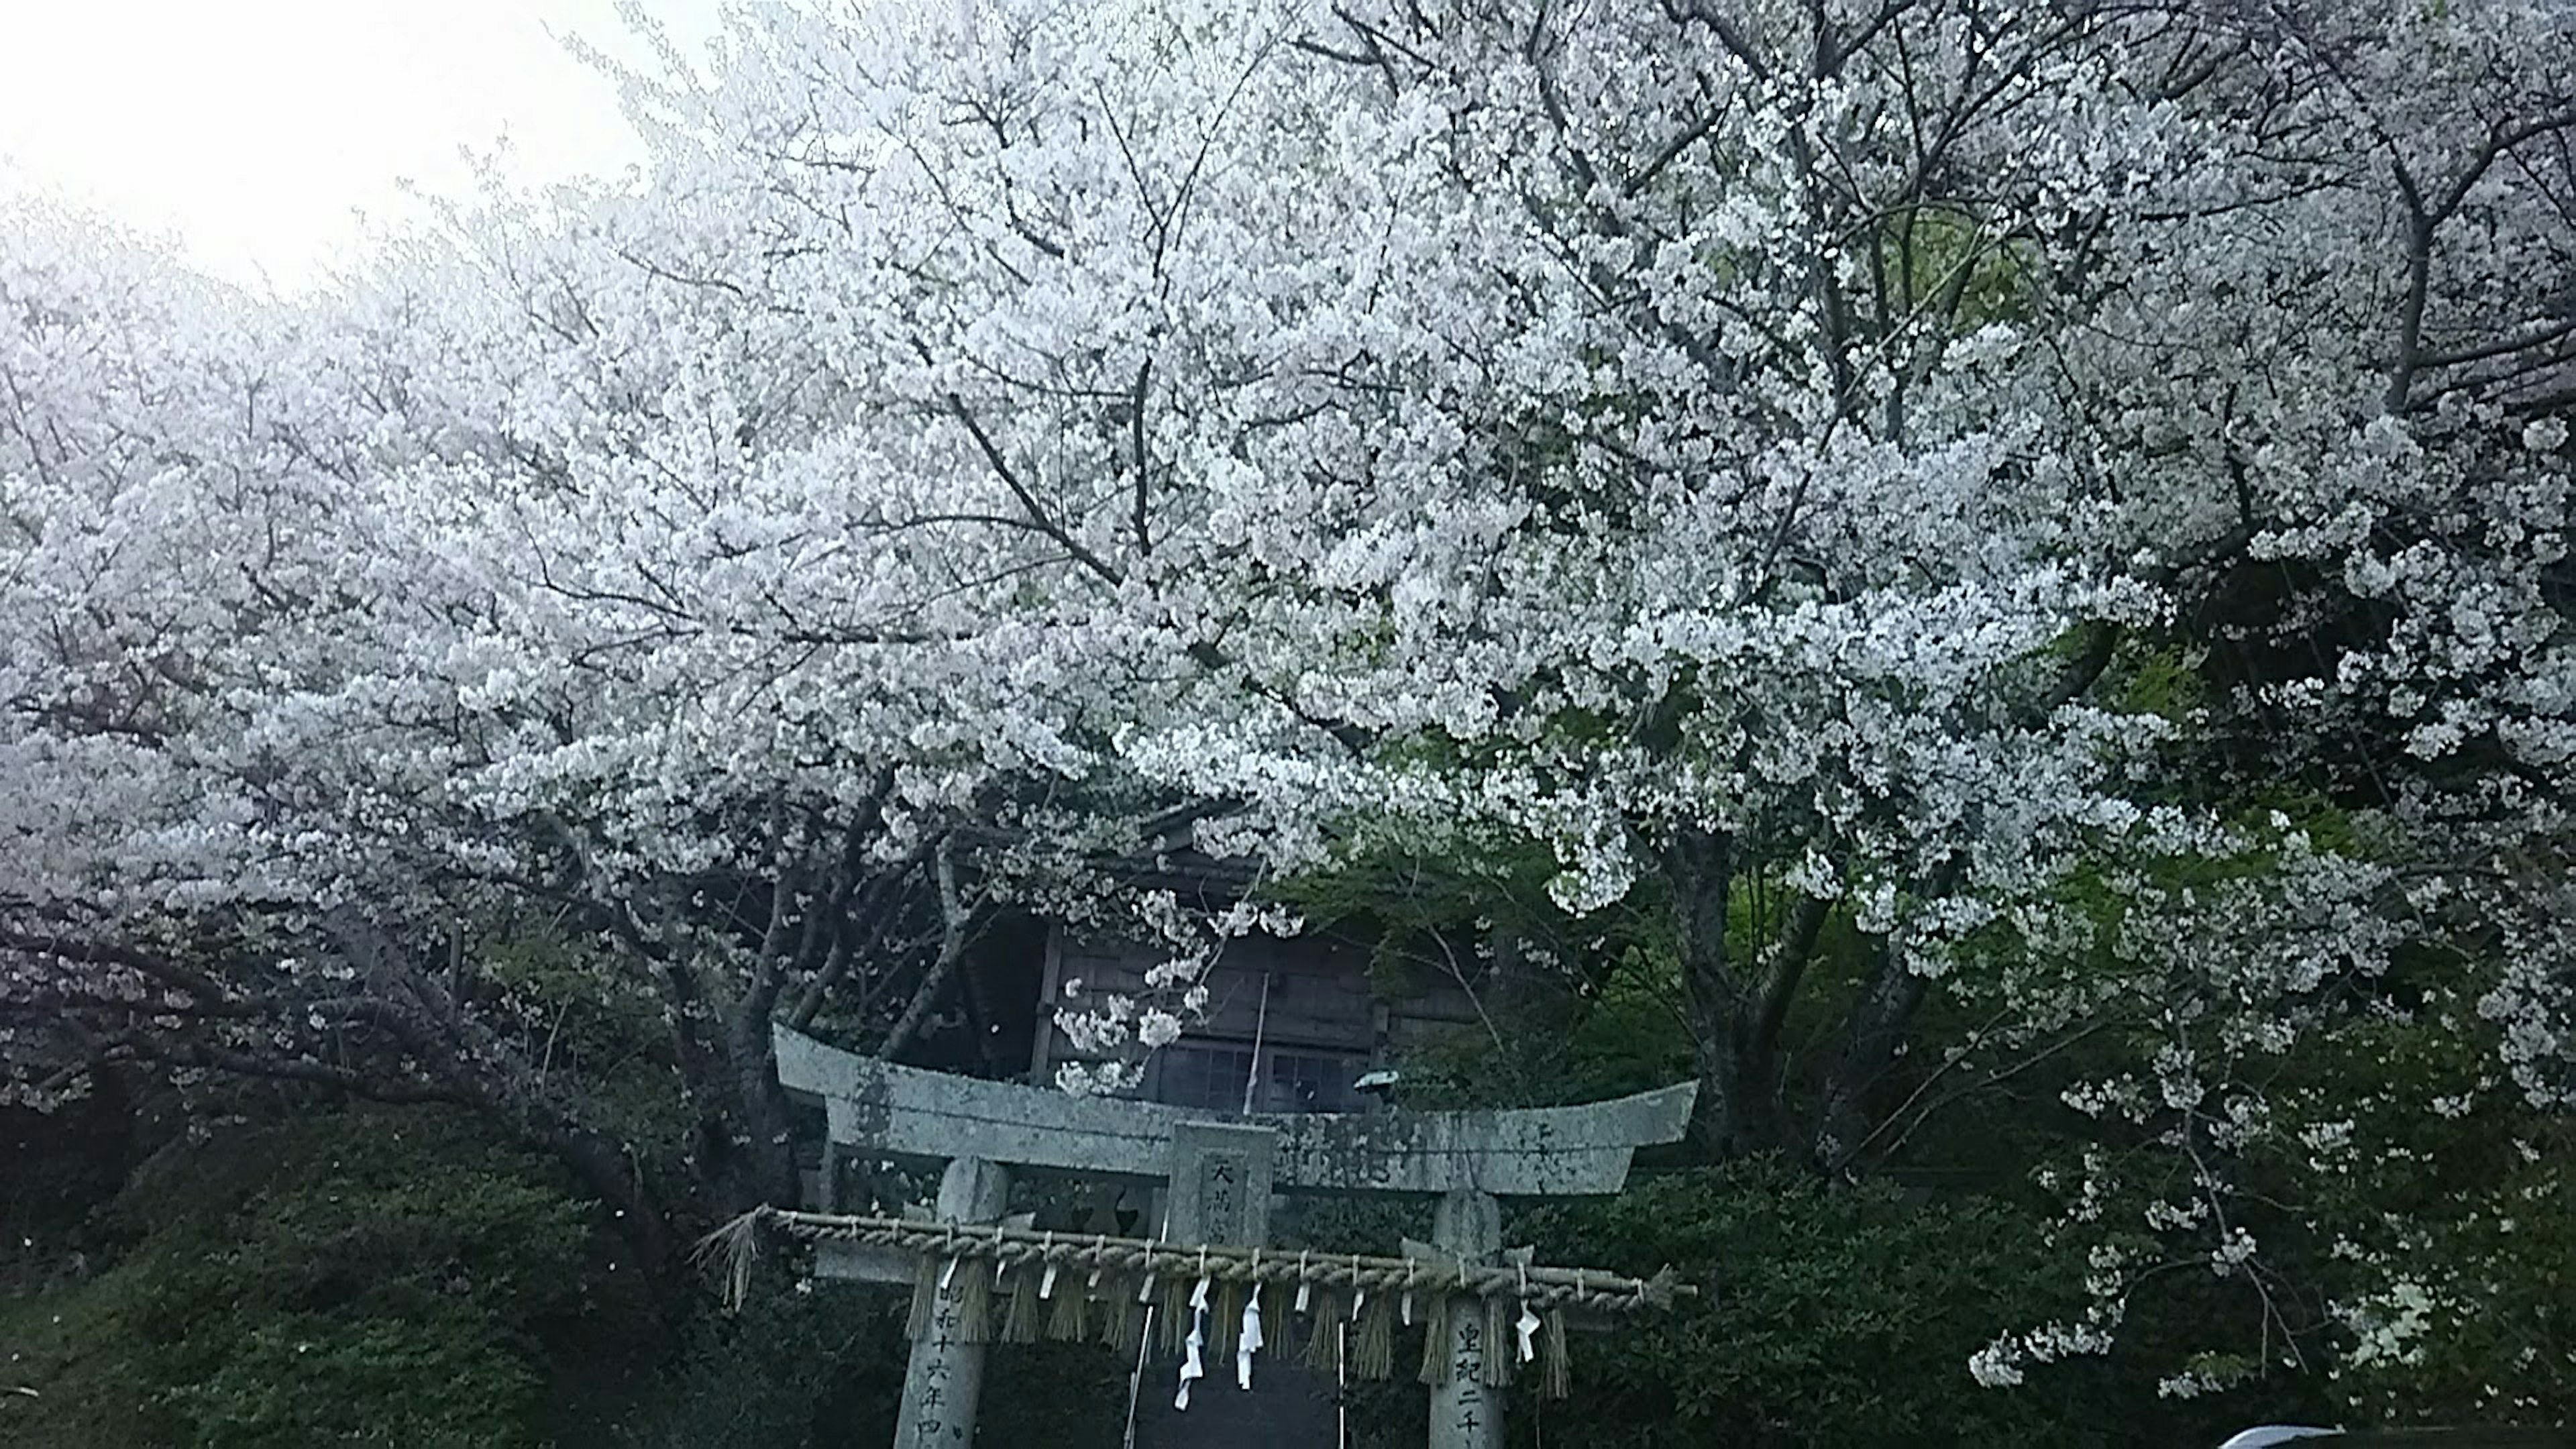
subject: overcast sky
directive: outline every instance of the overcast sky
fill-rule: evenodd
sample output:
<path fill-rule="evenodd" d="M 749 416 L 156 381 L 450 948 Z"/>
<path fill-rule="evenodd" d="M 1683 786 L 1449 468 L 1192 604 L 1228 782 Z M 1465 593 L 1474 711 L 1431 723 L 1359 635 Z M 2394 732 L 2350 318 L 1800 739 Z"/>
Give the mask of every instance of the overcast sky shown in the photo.
<path fill-rule="evenodd" d="M 507 134 L 513 173 L 532 182 L 620 170 L 638 156 L 608 84 L 566 54 L 554 35 L 577 33 L 616 53 L 633 54 L 611 0 L 0 0 L 0 155 L 26 175 L 147 228 L 174 232 L 199 265 L 234 280 L 295 288 L 354 245 L 362 232 L 356 214 L 399 215 L 398 178 L 453 194 L 466 184 L 460 144 L 485 149 Z M 695 43 L 714 30 L 717 0 L 645 0 L 682 40 Z"/>

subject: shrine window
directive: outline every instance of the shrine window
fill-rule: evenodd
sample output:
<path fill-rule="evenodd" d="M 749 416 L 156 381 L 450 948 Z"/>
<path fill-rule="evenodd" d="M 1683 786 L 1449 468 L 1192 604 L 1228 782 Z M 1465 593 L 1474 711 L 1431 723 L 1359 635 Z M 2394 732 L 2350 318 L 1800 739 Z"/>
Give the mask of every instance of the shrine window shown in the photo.
<path fill-rule="evenodd" d="M 1265 1076 L 1267 1099 L 1262 1105 L 1268 1111 L 1289 1113 L 1350 1111 L 1356 1108 L 1353 1086 L 1362 1063 L 1355 1057 L 1337 1054 L 1272 1051 Z"/>
<path fill-rule="evenodd" d="M 1252 1095 L 1253 1111 L 1275 1113 L 1345 1112 L 1359 1107 L 1353 1084 L 1364 1064 L 1355 1054 L 1264 1047 L 1259 1050 L 1260 1080 Z M 1157 1054 L 1157 1076 L 1151 1091 L 1152 1099 L 1174 1105 L 1233 1113 L 1242 1110 L 1257 1054 L 1249 1044 L 1178 1043 Z"/>
<path fill-rule="evenodd" d="M 1208 1044 L 1188 1044 L 1168 1046 L 1160 1053 L 1159 1076 L 1154 1095 L 1157 1100 L 1174 1105 L 1228 1111 L 1240 1111 L 1246 1081 L 1253 1067 L 1254 1051 L 1248 1046 L 1239 1048 Z"/>

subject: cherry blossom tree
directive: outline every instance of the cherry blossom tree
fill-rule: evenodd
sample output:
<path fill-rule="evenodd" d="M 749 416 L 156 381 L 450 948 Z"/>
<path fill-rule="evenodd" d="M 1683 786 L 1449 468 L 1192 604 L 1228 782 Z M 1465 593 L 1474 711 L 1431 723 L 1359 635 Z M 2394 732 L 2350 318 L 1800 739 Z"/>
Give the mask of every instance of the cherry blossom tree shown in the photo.
<path fill-rule="evenodd" d="M 2556 892 L 2565 756 L 2566 20 L 2514 5 L 2409 20 L 2160 7 L 2004 11 L 1982 6 L 1668 7 L 1627 14 L 1288 9 L 1215 27 L 1193 10 L 907 14 L 903 38 L 795 21 L 747 37 L 711 114 L 663 94 L 689 136 L 760 136 L 714 212 L 750 235 L 658 260 L 663 275 L 873 342 L 877 385 L 937 447 L 938 502 L 901 522 L 1043 570 L 1058 644 L 1123 667 L 1117 745 L 1127 767 L 1241 808 L 1202 837 L 1289 868 L 1323 868 L 1388 843 L 1465 860 L 1531 843 L 1557 856 L 1563 911 L 1646 906 L 1679 962 L 1715 1149 L 1794 1143 L 1833 1171 L 1861 1170 L 1937 1105 L 2083 1046 L 2139 1067 L 2157 1107 L 2133 1123 L 2143 1157 L 2183 1164 L 2193 1201 L 2146 1217 L 2169 1246 L 2099 1280 L 2114 1305 L 2186 1243 L 2249 1286 L 2264 1339 L 2292 1330 L 2228 1201 L 2243 1137 L 2208 1122 L 2278 1064 L 2397 1010 L 2490 1033 L 2499 1088 L 2535 1112 L 2564 1105 L 2567 955 Z M 1910 1072 L 1895 1058 L 1936 989 L 1995 1022 Z M 1872 944 L 1857 991 L 1814 990 L 1816 941 L 1838 914 Z M 2435 1002 L 2392 982 L 2412 951 L 2467 953 Z M 1792 1061 L 1784 1025 L 1819 1010 L 1840 1021 L 1821 1060 Z M 2109 1342 L 2098 1326 L 2025 1341 L 2032 1352 Z M 1738 921 L 1751 885 L 1779 909 Z"/>
<path fill-rule="evenodd" d="M 462 1100 L 558 1152 L 627 1217 L 647 1255 L 667 1256 L 658 1192 L 570 1073 L 548 1073 L 559 1010 L 476 969 L 488 944 L 531 937 L 564 942 L 597 992 L 649 998 L 668 1022 L 670 1069 L 690 1127 L 681 1160 L 718 1201 L 786 1198 L 796 1189 L 769 1051 L 770 1022 L 831 1022 L 893 1055 L 933 1024 L 999 898 L 1067 877 L 1022 840 L 1078 861 L 1075 827 L 1128 809 L 1106 793 L 1072 812 L 1044 793 L 1059 764 L 978 729 L 971 661 L 889 636 L 872 644 L 745 629 L 720 578 L 730 520 L 666 512 L 671 499 L 618 492 L 681 402 L 638 398 L 548 334 L 531 338 L 509 224 L 419 243 L 350 295 L 310 309 L 269 309 L 184 277 L 148 245 L 30 200 L 12 213 L 7 373 L 12 525 L 10 867 L 4 934 L 11 1085 L 40 1099 L 121 1061 L 286 1078 L 393 1100 Z M 648 578 L 688 581 L 692 603 L 656 602 Z M 1047 728 L 1041 690 L 1020 719 Z M 779 660 L 831 655 L 801 674 Z"/>
<path fill-rule="evenodd" d="M 308 307 L 252 306 L 49 221 L 11 228 L 0 462 L 14 527 L 8 640 L 9 1009 L 65 1069 L 113 1052 L 476 1099 L 619 1180 L 617 1149 L 467 966 L 471 944 L 543 925 L 659 1004 L 693 1113 L 691 1167 L 736 1200 L 792 1191 L 768 1025 L 831 1023 L 902 1050 L 998 903 L 1128 915 L 1173 940 L 1166 1001 L 1111 1001 L 1069 1024 L 1102 1048 L 1170 1040 L 1210 943 L 1261 921 L 1112 890 L 1118 861 L 1184 841 L 1283 879 L 1419 855 L 1496 882 L 1536 856 L 1565 942 L 1609 918 L 1678 982 L 1711 1153 L 1784 1150 L 1837 1177 L 1873 1171 L 1947 1108 L 2044 1081 L 2084 1123 L 2072 1161 L 2047 1168 L 2096 1291 L 2082 1319 L 2005 1333 L 1975 1369 L 1992 1383 L 2115 1341 L 2128 1311 L 2187 1266 L 2215 1276 L 2247 1330 L 2174 1371 L 2175 1393 L 2204 1392 L 2342 1338 L 2398 1354 L 2390 1302 L 2475 1302 L 2475 1274 L 2426 1288 L 2433 1221 L 2377 1222 L 2349 1144 L 2479 1112 L 2535 1145 L 2562 1126 L 2576 1083 L 2576 952 L 2565 889 L 2576 701 L 2566 537 L 2576 347 L 2576 21 L 2538 0 L 2415 9 L 1908 0 L 1608 7 L 991 3 L 746 9 L 710 60 L 618 72 L 653 159 L 633 183 L 468 208 Z M 2424 1100 L 2357 1100 L 2339 1074 L 2390 1031 L 2468 1041 Z M 2325 1308 L 2273 1249 L 2286 1232 L 2349 1242 Z"/>

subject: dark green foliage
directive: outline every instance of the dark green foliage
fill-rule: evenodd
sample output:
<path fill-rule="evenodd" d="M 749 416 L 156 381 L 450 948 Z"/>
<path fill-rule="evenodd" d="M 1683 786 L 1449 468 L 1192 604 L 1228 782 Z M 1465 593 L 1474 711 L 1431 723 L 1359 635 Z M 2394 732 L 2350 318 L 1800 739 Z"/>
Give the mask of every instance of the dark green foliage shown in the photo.
<path fill-rule="evenodd" d="M 619 1449 L 879 1449 L 892 1442 L 909 1344 L 902 1334 L 906 1293 L 835 1282 L 799 1283 L 778 1272 L 764 1272 L 738 1314 L 726 1315 L 707 1307 L 685 1328 L 669 1366 L 654 1377 L 613 1438 Z M 998 1344 L 988 1351 L 978 1443 L 1069 1449 L 1117 1449 L 1124 1423 L 1128 1369 L 1118 1356 L 1096 1345 Z"/>
<path fill-rule="evenodd" d="M 614 1438 L 621 1449 L 832 1449 L 889 1443 L 907 1347 L 901 1335 L 899 1294 L 820 1285 L 810 1292 L 797 1292 L 776 1272 L 764 1272 L 737 1315 L 703 1312 L 684 1331 L 670 1365 L 655 1377 Z"/>
<path fill-rule="evenodd" d="M 650 1182 L 686 1182 L 691 1121 L 660 1000 L 649 987 L 599 952 L 540 933 L 524 932 L 485 944 L 479 959 L 481 990 L 499 996 L 520 1026 L 521 1049 L 529 1060 L 578 1084 L 591 1123 L 630 1147 Z"/>
<path fill-rule="evenodd" d="M 2316 1223 L 2334 1290 L 2359 1306 L 2359 1316 L 2336 1324 L 2341 1359 L 2333 1389 L 2335 1401 L 2354 1421 L 2576 1424 L 2576 1172 L 2576 1121 L 2530 1108 L 2509 1091 L 2493 1090 L 2478 1040 L 2462 1027 L 2476 1009 L 2466 992 L 2427 992 L 2417 1018 L 2387 1020 L 2349 1037 L 2350 1061 L 2325 1063 L 2303 1090 L 2280 1094 L 2304 1120 L 2348 1122 L 2361 1148 L 2327 1155 L 2331 1170 L 2307 1173 L 2305 1211 Z M 2334 1090 L 2366 1070 L 2379 1087 L 2364 1094 Z"/>
<path fill-rule="evenodd" d="M 332 1113 L 290 1126 L 223 1130 L 140 1173 L 104 1219 L 109 1267 L 95 1277 L 0 1304 L 0 1331 L 15 1388 L 0 1434 L 11 1445 L 280 1449 L 310 1445 L 505 1446 L 538 1444 L 547 1370 L 540 1343 L 582 1311 L 591 1215 L 538 1164 L 491 1143 L 466 1122 L 434 1113 Z"/>
<path fill-rule="evenodd" d="M 1522 1406 L 1515 1441 L 1662 1449 L 1666 1446 L 2190 1444 L 2198 1441 L 2168 1408 L 2143 1432 L 2149 1406 L 2090 1366 L 2006 1394 L 1977 1386 L 1967 1361 L 1998 1329 L 2074 1303 L 2073 1285 L 2041 1241 L 2039 1220 L 2005 1204 L 1974 1198 L 1919 1202 L 1883 1184 L 1834 1189 L 1805 1171 L 1760 1160 L 1636 1181 L 1619 1199 L 1534 1210 L 1505 1225 L 1508 1240 L 1536 1242 L 1543 1261 L 1649 1270 L 1668 1262 L 1703 1295 L 1672 1311 L 1573 1336 L 1572 1399 Z"/>

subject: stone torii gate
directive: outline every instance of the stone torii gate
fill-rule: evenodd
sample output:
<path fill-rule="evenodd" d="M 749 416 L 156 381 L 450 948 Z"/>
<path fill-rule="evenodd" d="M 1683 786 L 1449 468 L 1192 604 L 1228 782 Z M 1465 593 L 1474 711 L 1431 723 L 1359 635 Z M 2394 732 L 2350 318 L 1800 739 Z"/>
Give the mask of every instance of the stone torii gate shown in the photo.
<path fill-rule="evenodd" d="M 1273 1191 L 1398 1194 L 1436 1198 L 1433 1244 L 1407 1246 L 1411 1261 L 1355 1260 L 1345 1279 L 1364 1285 L 1399 1269 L 1409 1285 L 1420 1262 L 1426 1291 L 1458 1291 L 1460 1311 L 1431 1314 L 1450 1340 L 1432 1382 L 1432 1449 L 1498 1449 L 1502 1427 L 1501 1353 L 1474 1285 L 1494 1296 L 1499 1274 L 1514 1274 L 1521 1299 L 1584 1306 L 1627 1295 L 1658 1304 L 1684 1288 L 1573 1270 L 1491 1267 L 1500 1248 L 1499 1197 L 1609 1195 L 1623 1186 L 1635 1148 L 1680 1140 L 1698 1090 L 1693 1082 L 1585 1106 L 1494 1111 L 1255 1115 L 1212 1120 L 1196 1109 L 1092 1097 L 907 1068 L 831 1047 L 782 1026 L 774 1034 L 779 1081 L 792 1098 L 821 1106 L 826 1118 L 821 1215 L 787 1215 L 815 1245 L 819 1276 L 913 1284 L 924 1247 L 899 1245 L 903 1231 L 835 1231 L 831 1225 L 879 1221 L 834 1218 L 843 1161 L 893 1159 L 945 1162 L 936 1208 L 939 1224 L 978 1226 L 973 1249 L 998 1263 L 1041 1261 L 1033 1237 L 1002 1223 L 1015 1170 L 1159 1181 L 1166 1188 L 1165 1261 L 1181 1276 L 1182 1247 L 1264 1248 Z M 956 1449 L 972 1443 L 988 1335 L 956 1331 L 960 1297 L 952 1257 L 912 1348 L 898 1424 L 897 1449 Z M 1220 1254 L 1220 1268 L 1258 1297 L 1265 1282 L 1290 1283 L 1299 1257 Z M 1050 1234 L 1042 1260 L 1051 1265 L 1066 1256 Z M 1112 1240 L 1101 1239 L 1088 1262 L 1108 1261 Z M 1451 1289 L 1431 1290 L 1435 1273 L 1450 1275 Z M 1209 1254 L 1199 1252 L 1199 1276 L 1210 1275 Z"/>

